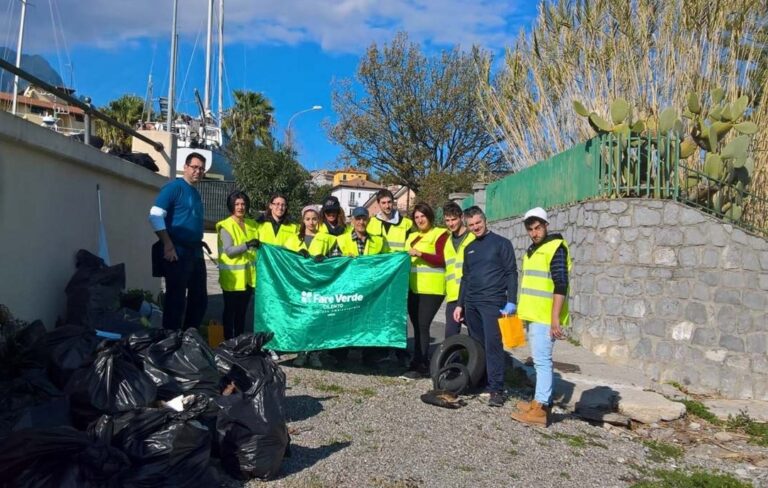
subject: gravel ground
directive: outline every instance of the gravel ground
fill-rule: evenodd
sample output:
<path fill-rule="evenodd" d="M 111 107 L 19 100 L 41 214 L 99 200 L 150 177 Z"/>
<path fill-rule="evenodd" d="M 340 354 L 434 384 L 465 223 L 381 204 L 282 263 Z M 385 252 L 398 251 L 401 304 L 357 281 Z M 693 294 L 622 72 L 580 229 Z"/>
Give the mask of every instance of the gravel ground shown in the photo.
<path fill-rule="evenodd" d="M 396 370 L 373 371 L 352 367 L 347 371 L 318 370 L 290 367 L 290 361 L 283 361 L 288 380 L 287 409 L 292 436 L 292 457 L 286 458 L 279 478 L 268 482 L 252 481 L 244 485 L 233 481 L 224 486 L 271 487 L 456 487 L 477 486 L 500 487 L 535 486 L 618 487 L 629 486 L 643 477 L 642 473 L 655 469 L 692 469 L 721 470 L 752 479 L 755 486 L 766 486 L 766 471 L 718 460 L 684 459 L 676 461 L 652 461 L 638 435 L 626 429 L 595 426 L 566 415 L 557 415 L 555 423 L 547 429 L 527 427 L 509 419 L 516 399 L 526 394 L 527 390 L 509 389 L 510 399 L 503 408 L 491 408 L 476 396 L 466 396 L 466 406 L 457 410 L 444 409 L 422 403 L 419 396 L 431 388 L 430 380 L 406 381 L 398 378 Z"/>

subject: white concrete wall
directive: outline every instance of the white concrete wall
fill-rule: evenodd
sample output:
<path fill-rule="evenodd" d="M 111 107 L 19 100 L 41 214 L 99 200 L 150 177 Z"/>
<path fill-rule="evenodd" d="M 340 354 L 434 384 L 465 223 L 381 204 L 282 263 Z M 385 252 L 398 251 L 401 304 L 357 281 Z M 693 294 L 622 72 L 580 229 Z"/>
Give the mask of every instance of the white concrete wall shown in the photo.
<path fill-rule="evenodd" d="M 65 314 L 66 297 L 63 289 L 74 272 L 74 255 L 81 248 L 96 253 L 98 249 L 98 214 L 96 184 L 101 186 L 103 213 L 112 263 L 126 263 L 127 287 L 149 289 L 154 293 L 159 290 L 159 279 L 151 277 L 150 246 L 156 239 L 147 221 L 147 215 L 157 193 L 167 179 L 138 166 L 0 111 L 0 303 L 6 304 L 15 316 L 25 320 L 42 319 L 47 327 L 53 327 L 57 317 Z"/>

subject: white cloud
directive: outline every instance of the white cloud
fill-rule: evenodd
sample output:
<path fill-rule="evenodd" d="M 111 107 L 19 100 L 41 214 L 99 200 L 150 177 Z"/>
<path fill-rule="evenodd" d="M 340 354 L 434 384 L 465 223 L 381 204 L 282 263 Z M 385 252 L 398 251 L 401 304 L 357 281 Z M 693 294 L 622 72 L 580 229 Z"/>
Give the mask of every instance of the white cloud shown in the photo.
<path fill-rule="evenodd" d="M 328 52 L 361 52 L 369 43 L 390 40 L 396 31 L 406 30 L 413 40 L 439 45 L 460 44 L 464 46 L 476 43 L 496 50 L 513 39 L 521 22 L 529 25 L 532 12 L 528 0 L 342 0 L 332 1 L 310 0 L 225 0 L 225 27 L 227 42 L 264 43 L 279 44 L 316 43 Z M 34 51 L 54 50 L 54 33 L 62 29 L 68 45 L 89 45 L 106 48 L 118 48 L 125 43 L 147 38 L 167 39 L 170 35 L 172 1 L 168 0 L 38 0 L 29 8 L 25 45 Z M 206 0 L 179 0 L 179 33 L 184 39 L 193 40 L 199 35 L 202 41 L 207 7 Z M 8 4 L 0 8 L 13 8 L 15 13 L 8 23 L 11 28 L 11 44 L 15 44 L 19 0 L 7 0 Z M 51 4 L 55 18 L 60 14 L 60 27 L 52 28 Z M 6 22 L 0 22 L 0 28 L 5 27 Z"/>

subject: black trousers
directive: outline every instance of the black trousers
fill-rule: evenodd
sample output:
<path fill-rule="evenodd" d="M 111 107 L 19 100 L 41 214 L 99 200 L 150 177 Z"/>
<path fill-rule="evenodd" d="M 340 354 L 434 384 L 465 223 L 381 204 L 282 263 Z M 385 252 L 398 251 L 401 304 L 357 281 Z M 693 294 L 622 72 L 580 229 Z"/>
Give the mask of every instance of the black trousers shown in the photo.
<path fill-rule="evenodd" d="M 165 303 L 163 313 L 163 325 L 164 329 L 179 330 L 182 326 L 183 319 L 183 329 L 196 328 L 200 326 L 207 307 L 207 284 L 205 263 L 202 257 L 198 257 L 185 253 L 175 262 L 163 261 L 166 288 Z"/>
<path fill-rule="evenodd" d="M 445 318 L 445 338 L 455 335 L 460 334 L 461 330 L 461 322 L 456 322 L 453 318 L 453 314 L 455 309 L 457 305 L 457 301 L 452 301 L 446 303 Z"/>
<path fill-rule="evenodd" d="M 498 319 L 501 315 L 499 310 L 505 306 L 505 300 L 494 303 L 465 303 L 464 314 L 469 331 L 469 335 L 480 342 L 484 346 L 486 358 L 487 391 L 502 392 L 504 385 L 504 376 L 506 360 L 506 354 L 503 348 L 500 329 L 498 325 Z"/>
<path fill-rule="evenodd" d="M 247 285 L 246 290 L 240 291 L 223 291 L 223 301 L 224 305 L 222 323 L 223 321 L 224 335 L 227 340 L 238 336 L 244 333 L 246 316 L 250 302 L 254 292 L 254 288 Z"/>
<path fill-rule="evenodd" d="M 432 322 L 445 297 L 444 295 L 417 294 L 409 291 L 408 298 L 408 314 L 414 330 L 414 352 L 412 360 L 412 366 L 428 366 L 429 358 L 430 328 Z"/>

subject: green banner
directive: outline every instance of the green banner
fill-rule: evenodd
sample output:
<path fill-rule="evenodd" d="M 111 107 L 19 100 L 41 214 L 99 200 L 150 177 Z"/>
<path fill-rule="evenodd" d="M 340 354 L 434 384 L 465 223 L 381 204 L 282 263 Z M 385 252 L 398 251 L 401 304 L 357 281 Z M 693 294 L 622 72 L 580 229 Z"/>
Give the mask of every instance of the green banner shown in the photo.
<path fill-rule="evenodd" d="M 268 348 L 280 351 L 308 351 L 353 346 L 381 346 L 406 348 L 406 316 L 410 258 L 406 253 L 394 253 L 370 256 L 329 258 L 319 263 L 278 247 L 263 245 L 258 252 L 254 323 L 254 331 L 272 331 L 275 335 Z"/>

